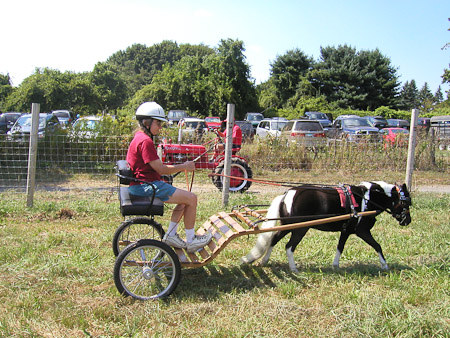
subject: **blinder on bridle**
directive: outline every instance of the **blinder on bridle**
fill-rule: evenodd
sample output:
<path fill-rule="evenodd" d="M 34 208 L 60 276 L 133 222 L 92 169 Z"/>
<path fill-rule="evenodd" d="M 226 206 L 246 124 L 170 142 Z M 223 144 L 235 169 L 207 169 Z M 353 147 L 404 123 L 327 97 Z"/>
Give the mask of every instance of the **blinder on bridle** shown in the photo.
<path fill-rule="evenodd" d="M 411 221 L 410 213 L 408 208 L 412 205 L 412 201 L 410 196 L 406 194 L 403 190 L 401 186 L 395 185 L 396 189 L 398 193 L 399 197 L 398 203 L 393 206 L 392 211 L 392 215 L 398 221 L 400 225 L 404 226 L 408 225 Z"/>

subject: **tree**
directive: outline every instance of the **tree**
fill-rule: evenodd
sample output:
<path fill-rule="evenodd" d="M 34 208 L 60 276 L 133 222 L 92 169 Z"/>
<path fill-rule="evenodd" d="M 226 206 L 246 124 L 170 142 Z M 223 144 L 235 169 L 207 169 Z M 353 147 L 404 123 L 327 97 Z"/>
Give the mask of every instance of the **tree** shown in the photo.
<path fill-rule="evenodd" d="M 417 88 L 415 80 L 410 80 L 412 81 L 406 81 L 402 88 L 400 92 L 399 101 L 399 108 L 405 110 L 410 110 L 419 107 L 419 92 Z"/>
<path fill-rule="evenodd" d="M 129 89 L 129 97 L 143 86 L 150 83 L 153 77 L 157 72 L 161 71 L 164 64 L 168 63 L 172 64 L 179 59 L 179 51 L 178 46 L 175 42 L 169 41 L 164 41 L 158 44 L 148 47 L 142 44 L 134 44 L 123 51 L 116 52 L 107 59 L 106 64 L 113 67 L 116 72 L 120 74 Z"/>
<path fill-rule="evenodd" d="M 320 59 L 311 72 L 309 72 L 308 77 L 318 93 L 325 95 L 328 102 L 331 102 L 342 108 L 346 108 L 366 110 L 366 109 L 373 110 L 380 106 L 395 106 L 398 100 L 397 95 L 397 89 L 399 85 L 396 70 L 390 63 L 390 59 L 382 55 L 378 49 L 371 51 L 362 51 L 358 52 L 353 48 L 346 45 L 336 47 L 327 47 L 321 48 L 321 54 Z"/>
<path fill-rule="evenodd" d="M 11 82 L 11 80 L 9 74 L 4 75 L 0 73 L 0 112 L 4 112 L 4 102 L 8 96 L 12 93 L 13 89 Z"/>
<path fill-rule="evenodd" d="M 228 40 L 221 40 L 217 50 L 218 56 L 222 58 L 224 76 L 228 79 L 229 83 L 232 88 L 231 95 L 229 103 L 234 103 L 236 106 L 236 118 L 243 118 L 246 112 L 253 111 L 257 108 L 257 103 L 255 87 L 251 81 L 250 83 L 250 66 L 246 63 L 246 58 L 244 54 L 245 50 L 243 42 L 239 40 L 226 39 Z"/>
<path fill-rule="evenodd" d="M 89 76 L 89 78 L 92 84 L 98 111 L 115 110 L 123 105 L 127 97 L 127 88 L 125 83 L 115 68 L 105 63 L 97 63 Z"/>
<path fill-rule="evenodd" d="M 444 101 L 444 98 L 443 93 L 441 87 L 442 86 L 438 86 L 438 88 L 435 94 L 434 95 L 434 100 L 433 100 L 435 104 L 438 104 Z"/>
<path fill-rule="evenodd" d="M 41 112 L 45 112 L 58 109 L 71 109 L 69 97 L 68 84 L 73 74 L 69 72 L 61 73 L 60 71 L 47 68 L 41 69 L 37 68 L 34 74 L 26 78 L 14 92 L 9 95 L 5 103 L 8 110 L 25 111 L 23 112 L 29 111 L 32 103 L 39 103 Z"/>
<path fill-rule="evenodd" d="M 90 73 L 82 73 L 78 74 L 75 74 L 71 79 L 68 85 L 70 94 L 69 95 L 69 105 L 74 112 L 84 115 L 87 114 L 94 114 L 102 110 L 101 109 L 98 104 L 98 97 L 97 97 L 94 89 L 94 85 L 91 81 Z"/>
<path fill-rule="evenodd" d="M 275 61 L 271 64 L 271 78 L 273 78 L 273 82 L 282 105 L 285 104 L 289 98 L 295 94 L 298 85 L 306 74 L 312 67 L 314 64 L 313 58 L 307 55 L 302 51 L 298 49 L 288 50 L 284 55 L 278 56 Z"/>
<path fill-rule="evenodd" d="M 419 108 L 424 112 L 428 112 L 432 110 L 434 103 L 434 97 L 427 83 L 428 82 L 425 82 L 423 87 L 420 89 L 418 97 L 419 101 Z"/>
<path fill-rule="evenodd" d="M 244 114 L 257 106 L 255 90 L 249 80 L 249 68 L 244 59 L 242 42 L 230 40 L 223 41 L 214 54 L 202 55 L 198 54 L 194 56 L 186 55 L 172 65 L 166 64 L 161 72 L 157 73 L 153 78 L 152 83 L 142 88 L 132 99 L 129 105 L 129 111 L 133 111 L 141 102 L 152 100 L 162 105 L 166 110 L 175 109 L 182 109 L 187 110 L 192 114 L 196 114 L 202 116 L 217 115 L 223 118 L 226 116 L 226 103 L 232 103 L 236 104 L 236 119 L 243 118 Z"/>
<path fill-rule="evenodd" d="M 129 47 L 124 51 L 120 51 L 115 53 L 109 57 L 106 63 L 114 67 L 124 80 L 129 91 L 129 96 L 133 95 L 144 86 L 150 84 L 156 73 L 162 71 L 164 65 L 168 64 L 172 65 L 186 55 L 203 57 L 202 56 L 214 54 L 214 50 L 204 45 L 194 45 L 186 44 L 178 46 L 176 42 L 165 40 L 158 44 L 148 47 L 142 44 L 135 44 Z"/>
<path fill-rule="evenodd" d="M 258 100 L 258 106 L 265 110 L 269 109 L 273 107 L 277 107 L 281 106 L 280 100 L 277 91 L 276 86 L 275 88 L 273 77 L 270 77 L 266 82 L 259 84 L 256 88 L 256 93 Z"/>

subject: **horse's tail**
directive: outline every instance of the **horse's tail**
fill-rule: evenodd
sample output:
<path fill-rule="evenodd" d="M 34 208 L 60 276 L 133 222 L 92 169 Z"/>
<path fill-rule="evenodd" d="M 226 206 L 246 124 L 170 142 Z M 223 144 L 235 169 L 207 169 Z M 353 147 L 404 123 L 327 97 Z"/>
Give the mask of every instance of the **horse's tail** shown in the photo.
<path fill-rule="evenodd" d="M 241 260 L 244 263 L 251 263 L 263 256 L 269 247 L 272 239 L 276 232 L 273 231 L 259 234 L 255 245 L 247 255 L 242 257 Z M 284 195 L 280 195 L 275 198 L 272 202 L 269 208 L 266 216 L 268 219 L 273 218 L 280 218 L 280 203 L 282 202 Z M 271 228 L 275 226 L 277 221 L 275 220 L 270 220 L 265 222 L 261 225 L 261 229 L 267 228 Z"/>

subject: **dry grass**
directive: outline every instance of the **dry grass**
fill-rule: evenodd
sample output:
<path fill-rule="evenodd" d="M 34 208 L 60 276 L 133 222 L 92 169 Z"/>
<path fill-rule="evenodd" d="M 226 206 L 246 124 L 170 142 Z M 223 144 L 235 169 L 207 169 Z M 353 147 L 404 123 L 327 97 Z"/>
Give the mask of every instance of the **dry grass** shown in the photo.
<path fill-rule="evenodd" d="M 294 275 L 288 268 L 282 242 L 276 249 L 268 266 L 240 265 L 239 260 L 253 245 L 255 238 L 240 238 L 230 244 L 212 264 L 200 269 L 183 269 L 181 282 L 174 294 L 164 301 L 141 302 L 121 297 L 115 288 L 112 276 L 114 260 L 110 243 L 115 229 L 121 221 L 116 194 L 106 190 L 100 191 L 80 189 L 67 192 L 37 192 L 34 209 L 26 209 L 24 195 L 4 193 L 0 194 L 0 315 L 0 337 L 11 337 L 280 337 L 450 337 L 449 227 L 448 216 L 449 195 L 414 194 L 413 224 L 403 229 L 387 214 L 381 214 L 373 232 L 384 249 L 390 268 L 387 272 L 380 270 L 376 254 L 358 238 L 350 238 L 342 259 L 341 270 L 330 268 L 337 242 L 337 234 L 310 231 L 295 253 L 300 272 Z M 199 223 L 224 208 L 220 202 L 222 196 L 206 181 L 193 189 L 199 196 Z M 253 185 L 248 193 L 232 195 L 229 204 L 267 203 L 285 188 Z M 296 177 L 293 173 L 288 178 L 297 181 L 336 183 L 336 176 L 324 178 L 303 172 Z M 342 171 L 343 182 L 356 182 L 364 178 L 349 177 Z M 267 178 L 288 177 L 284 174 L 267 174 Z M 431 175 L 424 180 L 438 182 L 440 177 Z M 159 222 L 167 224 L 169 209 Z M 185 184 L 182 179 L 175 184 Z"/>

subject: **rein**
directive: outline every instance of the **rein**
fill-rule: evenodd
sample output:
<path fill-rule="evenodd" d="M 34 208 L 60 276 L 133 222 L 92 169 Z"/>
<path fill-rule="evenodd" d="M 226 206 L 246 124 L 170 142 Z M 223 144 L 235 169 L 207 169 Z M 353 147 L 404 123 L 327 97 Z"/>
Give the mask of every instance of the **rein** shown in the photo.
<path fill-rule="evenodd" d="M 308 189 L 323 188 L 330 189 L 335 189 L 340 185 L 324 185 L 314 184 L 299 182 L 292 182 L 274 181 L 260 180 L 240 177 L 222 174 L 211 173 L 207 176 L 216 176 L 227 177 L 233 179 L 250 181 L 251 182 L 264 184 L 278 186 L 289 187 L 294 188 L 300 185 L 304 188 Z M 371 204 L 370 203 L 380 210 L 384 211 L 393 216 L 393 212 L 390 208 L 386 208 L 377 203 L 365 198 L 364 196 L 356 192 L 352 191 L 353 194 L 359 197 L 364 201 L 368 202 L 367 205 Z M 395 185 L 397 191 L 401 191 L 397 185 Z M 399 202 L 401 204 L 401 198 Z"/>
<path fill-rule="evenodd" d="M 264 184 L 277 186 L 290 187 L 294 188 L 299 186 L 300 184 L 304 187 L 313 189 L 316 188 L 329 188 L 331 189 L 338 186 L 336 185 L 323 185 L 315 184 L 300 182 L 289 182 L 277 181 L 261 180 L 246 178 L 235 176 L 228 175 L 215 173 L 209 173 L 208 176 L 213 176 L 226 177 L 231 179 L 235 179 L 245 181 Z"/>

